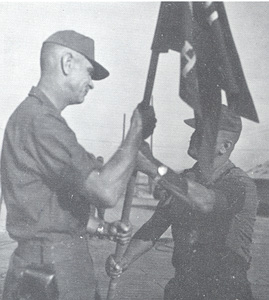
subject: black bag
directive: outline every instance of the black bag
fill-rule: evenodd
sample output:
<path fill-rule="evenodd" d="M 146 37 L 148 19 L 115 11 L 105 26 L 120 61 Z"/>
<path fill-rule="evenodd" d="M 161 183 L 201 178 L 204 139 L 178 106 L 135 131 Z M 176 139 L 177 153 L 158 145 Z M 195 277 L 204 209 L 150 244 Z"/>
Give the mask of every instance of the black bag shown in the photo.
<path fill-rule="evenodd" d="M 59 294 L 56 281 L 54 269 L 52 264 L 43 264 L 43 247 L 42 246 L 41 255 L 41 264 L 32 264 L 25 268 L 22 275 L 19 285 L 18 294 L 18 300 L 56 300 L 59 298 Z"/>

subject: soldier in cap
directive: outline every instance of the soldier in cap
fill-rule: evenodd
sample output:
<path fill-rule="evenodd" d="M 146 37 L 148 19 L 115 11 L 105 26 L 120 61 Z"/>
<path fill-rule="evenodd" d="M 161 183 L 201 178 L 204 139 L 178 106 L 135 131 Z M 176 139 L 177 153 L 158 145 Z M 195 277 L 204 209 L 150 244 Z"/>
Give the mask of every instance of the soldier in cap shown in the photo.
<path fill-rule="evenodd" d="M 1 171 L 3 193 L 7 208 L 7 230 L 11 238 L 17 241 L 18 245 L 11 258 L 3 293 L 3 300 L 28 299 L 39 299 L 82 300 L 99 299 L 96 290 L 96 282 L 92 259 L 90 255 L 87 242 L 89 233 L 112 237 L 123 243 L 129 240 L 131 233 L 130 226 L 119 221 L 108 223 L 95 217 L 89 218 L 91 205 L 103 208 L 114 207 L 124 191 L 134 168 L 138 150 L 143 140 L 153 133 L 156 122 L 153 107 L 143 110 L 139 106 L 134 110 L 127 136 L 110 160 L 103 164 L 92 154 L 86 151 L 78 142 L 75 134 L 61 115 L 62 110 L 69 105 L 82 103 L 89 91 L 95 87 L 92 81 L 105 79 L 110 73 L 95 60 L 94 40 L 73 30 L 57 31 L 45 40 L 42 46 L 40 59 L 41 69 L 41 77 L 36 87 L 32 87 L 27 97 L 17 108 L 11 116 L 6 127 L 2 151 Z"/>
<path fill-rule="evenodd" d="M 197 162 L 193 167 L 178 174 L 153 157 L 145 141 L 141 147 L 139 152 L 137 169 L 149 175 L 157 184 L 154 194 L 155 198 L 160 199 L 152 218 L 143 225 L 134 235 L 122 259 L 116 262 L 112 254 L 108 257 L 106 265 L 107 272 L 111 277 L 120 276 L 122 272 L 126 270 L 130 264 L 152 248 L 164 232 L 171 226 L 174 245 L 172 263 L 175 270 L 175 276 L 165 285 L 164 300 L 248 300 L 253 299 L 250 284 L 247 278 L 247 272 L 251 262 L 250 248 L 258 201 L 254 182 L 248 177 L 246 173 L 232 163 L 229 158 L 239 138 L 242 128 L 241 119 L 226 106 L 222 104 L 217 140 L 215 149 L 214 164 L 211 178 L 205 178 Z M 191 138 L 188 153 L 196 161 L 199 147 L 199 139 L 196 129 Z M 195 119 L 184 121 L 195 129 Z"/>

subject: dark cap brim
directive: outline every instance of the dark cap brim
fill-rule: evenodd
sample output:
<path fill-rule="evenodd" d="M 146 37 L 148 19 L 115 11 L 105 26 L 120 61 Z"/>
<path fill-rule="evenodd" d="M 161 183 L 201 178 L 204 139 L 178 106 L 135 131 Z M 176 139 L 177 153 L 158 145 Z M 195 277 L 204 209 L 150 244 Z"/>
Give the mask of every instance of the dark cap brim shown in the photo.
<path fill-rule="evenodd" d="M 185 124 L 186 124 L 191 127 L 195 129 L 195 127 L 196 123 L 194 118 L 190 119 L 188 119 L 184 120 Z"/>
<path fill-rule="evenodd" d="M 92 77 L 92 79 L 97 81 L 100 80 L 104 79 L 109 76 L 109 73 L 107 69 L 106 69 L 100 64 L 93 60 L 90 60 L 91 64 L 93 65 L 94 69 Z"/>
<path fill-rule="evenodd" d="M 57 44 L 61 46 L 66 47 L 75 51 L 79 53 L 85 57 L 86 59 L 90 61 L 94 68 L 93 74 L 92 76 L 92 80 L 96 80 L 96 81 L 104 79 L 109 76 L 109 71 L 106 69 L 100 64 L 94 60 L 89 57 L 86 52 L 79 51 L 81 50 L 77 48 L 73 45 L 66 44 L 65 41 L 55 41 L 50 38 L 48 40 L 44 41 L 44 44 L 47 43 Z"/>

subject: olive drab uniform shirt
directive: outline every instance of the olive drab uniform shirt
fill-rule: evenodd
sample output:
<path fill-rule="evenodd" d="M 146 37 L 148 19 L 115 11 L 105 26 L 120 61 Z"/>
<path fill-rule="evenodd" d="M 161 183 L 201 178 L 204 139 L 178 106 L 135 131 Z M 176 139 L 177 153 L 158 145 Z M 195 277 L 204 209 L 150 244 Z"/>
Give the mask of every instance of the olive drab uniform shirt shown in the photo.
<path fill-rule="evenodd" d="M 165 232 L 167 228 L 171 225 L 174 247 L 172 262 L 176 270 L 191 269 L 197 272 L 208 273 L 217 272 L 226 258 L 232 263 L 239 259 L 247 268 L 251 259 L 250 254 L 250 247 L 258 202 L 257 197 L 255 184 L 241 169 L 236 167 L 229 161 L 221 169 L 216 179 L 211 182 L 206 182 L 202 177 L 197 163 L 192 169 L 185 170 L 183 174 L 187 177 L 201 184 L 214 191 L 216 196 L 216 204 L 212 212 L 206 214 L 190 208 L 190 206 L 181 200 L 169 195 L 169 193 L 162 193 L 163 197 L 159 203 L 155 212 L 151 219 L 135 234 L 134 238 L 155 241 Z"/>
<path fill-rule="evenodd" d="M 2 187 L 4 199 L 7 207 L 7 229 L 11 237 L 16 240 L 35 239 L 42 238 L 50 240 L 72 237 L 85 233 L 90 210 L 89 199 L 82 198 L 79 192 L 84 181 L 93 170 L 100 168 L 100 163 L 79 144 L 74 133 L 56 108 L 43 92 L 34 86 L 28 96 L 18 107 L 10 118 L 6 127 L 3 143 L 1 165 Z"/>

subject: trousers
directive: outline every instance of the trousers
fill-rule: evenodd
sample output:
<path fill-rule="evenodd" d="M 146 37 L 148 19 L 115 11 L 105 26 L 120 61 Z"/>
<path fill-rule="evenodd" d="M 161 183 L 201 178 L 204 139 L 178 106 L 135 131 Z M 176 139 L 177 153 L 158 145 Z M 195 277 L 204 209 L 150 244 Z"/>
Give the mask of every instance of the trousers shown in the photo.
<path fill-rule="evenodd" d="M 211 276 L 199 273 L 193 274 L 186 271 L 184 275 L 176 273 L 175 277 L 171 279 L 165 287 L 164 300 L 254 300 L 251 289 L 251 286 L 247 278 L 247 274 L 246 270 L 234 270 L 231 272 L 226 272 L 215 274 Z"/>
<path fill-rule="evenodd" d="M 51 264 L 55 272 L 57 286 L 59 293 L 59 300 L 94 300 L 101 299 L 98 291 L 97 282 L 95 278 L 93 262 L 89 250 L 87 236 L 72 238 L 55 242 L 43 241 L 23 241 L 18 243 L 18 246 L 13 253 L 10 259 L 9 266 L 4 285 L 3 295 L 2 300 L 20 300 L 17 293 L 22 273 L 28 265 L 41 263 L 41 259 L 44 264 Z"/>

